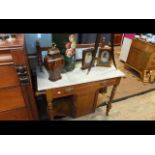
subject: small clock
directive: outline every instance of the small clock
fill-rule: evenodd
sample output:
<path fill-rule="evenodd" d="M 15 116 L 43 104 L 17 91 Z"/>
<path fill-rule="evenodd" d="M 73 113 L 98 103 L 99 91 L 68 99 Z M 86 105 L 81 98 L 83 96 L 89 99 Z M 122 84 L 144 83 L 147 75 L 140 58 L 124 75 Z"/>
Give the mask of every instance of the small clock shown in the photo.
<path fill-rule="evenodd" d="M 87 49 L 83 50 L 82 61 L 82 69 L 88 69 L 90 67 L 93 57 L 94 48 L 89 48 L 91 49 Z"/>
<path fill-rule="evenodd" d="M 99 54 L 97 60 L 97 66 L 101 66 L 110 67 L 111 66 L 112 54 L 110 53 L 112 53 L 110 49 L 105 49 L 101 48 L 99 51 Z"/>

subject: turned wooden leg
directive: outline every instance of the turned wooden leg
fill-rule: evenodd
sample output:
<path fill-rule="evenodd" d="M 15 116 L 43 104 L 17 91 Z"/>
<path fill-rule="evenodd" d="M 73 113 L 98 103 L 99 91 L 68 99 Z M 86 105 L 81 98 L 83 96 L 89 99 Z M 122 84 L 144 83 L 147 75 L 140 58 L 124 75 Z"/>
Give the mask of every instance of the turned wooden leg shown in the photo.
<path fill-rule="evenodd" d="M 46 93 L 47 103 L 47 107 L 48 117 L 50 120 L 54 118 L 53 113 L 53 105 L 52 100 L 53 102 L 52 92 L 49 90 L 48 89 Z"/>
<path fill-rule="evenodd" d="M 112 107 L 112 101 L 114 97 L 117 87 L 117 85 L 114 85 L 112 90 L 110 98 L 108 104 L 107 103 L 106 116 L 110 115 L 109 114 L 109 112 Z"/>

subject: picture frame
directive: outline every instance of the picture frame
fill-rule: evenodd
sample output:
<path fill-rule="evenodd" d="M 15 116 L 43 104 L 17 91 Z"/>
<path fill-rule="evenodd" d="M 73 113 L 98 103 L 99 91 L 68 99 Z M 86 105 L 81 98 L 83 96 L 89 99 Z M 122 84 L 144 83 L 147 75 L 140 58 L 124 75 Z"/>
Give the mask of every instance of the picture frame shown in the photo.
<path fill-rule="evenodd" d="M 111 67 L 112 61 L 112 53 L 111 48 L 100 48 L 99 50 L 98 59 L 97 57 L 97 62 L 96 66 L 98 66 Z"/>
<path fill-rule="evenodd" d="M 78 61 L 82 61 L 83 53 L 83 52 L 85 49 L 94 48 L 95 44 L 96 43 L 91 43 L 93 44 L 77 44 L 76 49 L 76 60 Z M 99 48 L 103 47 L 104 46 L 103 43 L 99 43 Z"/>
<path fill-rule="evenodd" d="M 87 48 L 89 49 L 84 49 L 82 55 L 82 65 L 81 69 L 84 69 L 82 70 L 87 69 L 90 67 L 92 59 L 93 59 L 93 56 L 94 48 Z"/>

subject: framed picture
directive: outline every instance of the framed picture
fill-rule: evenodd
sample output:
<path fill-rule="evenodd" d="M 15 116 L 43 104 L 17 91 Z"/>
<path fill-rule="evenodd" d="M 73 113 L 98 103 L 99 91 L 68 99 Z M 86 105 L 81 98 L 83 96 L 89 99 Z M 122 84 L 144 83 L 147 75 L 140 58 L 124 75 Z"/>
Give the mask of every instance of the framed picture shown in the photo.
<path fill-rule="evenodd" d="M 77 44 L 76 49 L 76 60 L 82 60 L 83 56 L 83 51 L 91 48 L 94 48 L 95 44 L 93 43 L 91 44 Z M 99 47 L 103 47 L 103 43 L 99 43 Z"/>
<path fill-rule="evenodd" d="M 110 47 L 109 49 L 107 48 L 108 49 L 104 48 L 100 48 L 97 60 L 97 66 L 101 66 L 110 67 L 112 62 L 112 53 Z"/>
<path fill-rule="evenodd" d="M 82 65 L 81 69 L 88 69 L 90 67 L 92 59 L 93 59 L 93 56 L 94 48 L 91 48 L 83 50 L 82 57 Z"/>

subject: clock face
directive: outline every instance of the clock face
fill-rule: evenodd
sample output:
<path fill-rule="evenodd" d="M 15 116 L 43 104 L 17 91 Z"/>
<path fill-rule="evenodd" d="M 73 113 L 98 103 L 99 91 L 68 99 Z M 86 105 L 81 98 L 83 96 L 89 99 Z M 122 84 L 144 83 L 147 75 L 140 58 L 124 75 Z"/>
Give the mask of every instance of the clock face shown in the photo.
<path fill-rule="evenodd" d="M 86 64 L 90 64 L 92 60 L 92 53 L 88 52 L 87 54 L 86 52 L 85 58 L 85 62 Z"/>
<path fill-rule="evenodd" d="M 108 63 L 110 59 L 110 55 L 109 51 L 105 51 L 101 53 L 101 62 L 105 64 L 106 63 Z"/>

